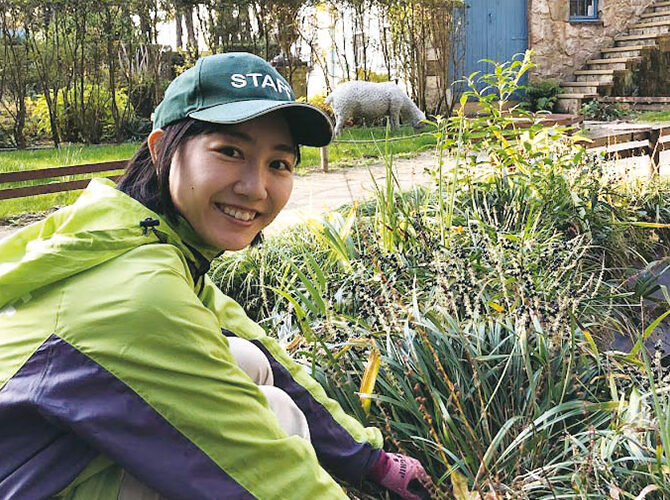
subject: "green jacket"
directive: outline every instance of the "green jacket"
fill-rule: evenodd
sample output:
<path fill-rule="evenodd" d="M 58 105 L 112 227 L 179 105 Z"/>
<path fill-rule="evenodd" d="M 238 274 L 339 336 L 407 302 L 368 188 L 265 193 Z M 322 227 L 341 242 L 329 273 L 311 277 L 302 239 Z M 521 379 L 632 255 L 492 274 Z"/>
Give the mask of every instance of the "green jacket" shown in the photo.
<path fill-rule="evenodd" d="M 104 180 L 94 180 L 76 202 L 0 242 L 0 499 L 31 499 L 57 496 L 75 500 L 116 499 L 123 468 L 165 497 L 177 499 L 346 499 L 346 495 L 325 470 L 348 482 L 359 483 L 380 452 L 381 436 L 377 429 L 363 427 L 324 394 L 322 388 L 246 315 L 238 303 L 222 294 L 204 273 L 217 250 L 203 244 L 185 221 L 171 228 L 166 221 Z M 308 418 L 312 444 L 282 431 L 261 392 L 232 359 L 225 335 L 236 335 L 254 342 L 269 357 L 276 385 L 289 394 Z M 155 227 L 140 227 L 143 220 L 154 219 Z"/>

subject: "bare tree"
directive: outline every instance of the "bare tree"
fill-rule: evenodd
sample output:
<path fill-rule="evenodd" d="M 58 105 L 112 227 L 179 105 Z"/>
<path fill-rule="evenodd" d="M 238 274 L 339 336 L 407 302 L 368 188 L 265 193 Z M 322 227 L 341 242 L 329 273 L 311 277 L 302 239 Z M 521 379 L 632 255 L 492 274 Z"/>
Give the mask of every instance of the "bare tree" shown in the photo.
<path fill-rule="evenodd" d="M 441 114 L 450 112 L 458 90 L 453 83 L 462 75 L 464 28 L 463 18 L 465 6 L 462 0 L 407 0 L 400 2 L 389 0 L 377 0 L 389 29 L 392 43 L 388 43 L 388 38 L 383 44 L 383 53 L 389 69 L 393 60 L 398 61 L 403 77 L 409 82 L 412 96 L 422 109 Z M 428 103 L 428 92 L 433 85 L 437 98 Z"/>
<path fill-rule="evenodd" d="M 60 24 L 62 11 L 42 2 L 33 2 L 27 11 L 26 21 L 34 35 L 38 33 L 40 37 L 32 36 L 27 38 L 26 42 L 31 55 L 38 79 L 39 86 L 47 104 L 52 139 L 54 146 L 58 147 L 61 141 L 58 120 L 58 98 L 63 78 L 61 63 L 61 57 L 60 43 L 62 27 Z"/>
<path fill-rule="evenodd" d="M 0 34 L 2 43 L 0 59 L 0 106 L 10 117 L 12 121 L 12 137 L 17 148 L 22 149 L 26 148 L 26 140 L 24 131 L 26 120 L 26 102 L 29 67 L 29 61 L 27 54 L 26 39 L 29 35 L 25 23 L 25 14 L 15 2 L 3 1 L 0 5 Z"/>
<path fill-rule="evenodd" d="M 332 87 L 330 77 L 330 72 L 328 67 L 327 54 L 319 45 L 319 28 L 317 12 L 316 10 L 310 13 L 305 13 L 301 19 L 298 31 L 299 37 L 309 47 L 310 53 L 309 67 L 313 67 L 315 65 L 320 69 L 324 76 L 327 94 L 332 91 Z"/>

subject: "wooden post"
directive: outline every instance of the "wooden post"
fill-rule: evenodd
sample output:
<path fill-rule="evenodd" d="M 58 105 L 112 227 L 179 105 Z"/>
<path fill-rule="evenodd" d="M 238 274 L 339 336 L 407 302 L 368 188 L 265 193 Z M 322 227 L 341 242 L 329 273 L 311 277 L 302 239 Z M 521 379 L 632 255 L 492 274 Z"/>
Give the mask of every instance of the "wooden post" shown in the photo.
<path fill-rule="evenodd" d="M 328 147 L 324 146 L 320 148 L 321 168 L 321 170 L 326 173 L 328 172 L 328 163 L 327 148 Z"/>
<path fill-rule="evenodd" d="M 661 145 L 660 143 L 661 129 L 656 128 L 652 128 L 649 134 L 650 152 L 651 172 L 651 176 L 658 176 L 660 169 L 660 161 Z"/>

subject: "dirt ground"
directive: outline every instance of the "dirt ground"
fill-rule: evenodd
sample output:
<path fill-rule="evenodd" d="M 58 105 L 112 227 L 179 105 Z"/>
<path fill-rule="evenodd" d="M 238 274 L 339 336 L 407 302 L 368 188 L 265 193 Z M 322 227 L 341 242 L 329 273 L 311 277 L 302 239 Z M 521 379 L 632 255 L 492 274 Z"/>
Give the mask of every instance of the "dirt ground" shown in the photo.
<path fill-rule="evenodd" d="M 53 209 L 43 212 L 32 212 L 8 217 L 0 219 L 0 239 L 13 233 L 22 227 L 23 227 L 32 223 L 40 220 L 50 213 L 58 209 L 60 207 L 54 207 Z"/>

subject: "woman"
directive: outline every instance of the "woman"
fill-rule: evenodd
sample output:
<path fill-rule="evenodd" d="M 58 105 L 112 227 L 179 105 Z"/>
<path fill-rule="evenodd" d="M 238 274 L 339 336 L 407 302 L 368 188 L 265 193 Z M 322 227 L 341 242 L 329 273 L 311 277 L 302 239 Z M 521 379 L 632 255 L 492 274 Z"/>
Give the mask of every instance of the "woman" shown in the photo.
<path fill-rule="evenodd" d="M 288 201 L 300 144 L 319 146 L 329 143 L 333 131 L 329 119 L 316 108 L 295 101 L 289 85 L 267 62 L 249 53 L 206 56 L 172 82 L 154 115 L 154 129 L 131 162 L 117 189 L 109 181 L 95 180 L 74 204 L 0 242 L 0 499 L 37 499 L 53 497 L 82 500 L 171 498 L 178 499 L 326 499 L 347 498 L 331 475 L 353 484 L 369 478 L 411 500 L 423 498 L 419 482 L 427 477 L 416 459 L 383 452 L 380 431 L 362 426 L 341 409 L 233 300 L 223 295 L 206 276 L 210 261 L 221 251 L 242 249 L 254 241 Z"/>

